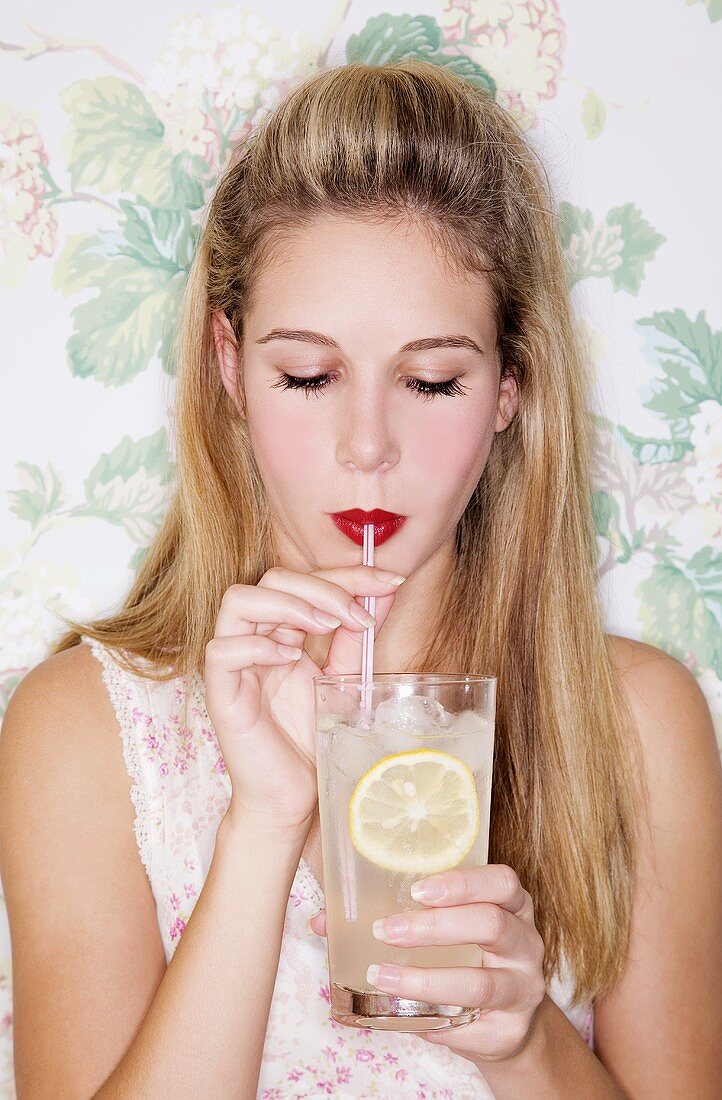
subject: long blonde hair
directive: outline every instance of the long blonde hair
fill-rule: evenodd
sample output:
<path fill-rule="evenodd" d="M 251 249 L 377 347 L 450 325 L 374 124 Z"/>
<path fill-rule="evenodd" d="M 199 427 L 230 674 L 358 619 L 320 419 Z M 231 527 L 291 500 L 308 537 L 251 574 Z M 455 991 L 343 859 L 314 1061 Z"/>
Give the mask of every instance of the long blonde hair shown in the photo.
<path fill-rule="evenodd" d="M 580 1000 L 600 998 L 616 984 L 627 956 L 635 875 L 634 843 L 643 805 L 639 745 L 614 678 L 596 595 L 596 544 L 591 507 L 592 416 L 587 404 L 590 382 L 573 324 L 553 202 L 542 170 L 515 123 L 491 97 L 446 70 L 415 58 L 376 67 L 354 63 L 314 73 L 291 91 L 241 144 L 215 190 L 189 278 L 180 337 L 177 406 L 177 485 L 170 508 L 119 614 L 73 629 L 57 645 L 58 652 L 78 643 L 80 631 L 118 650 L 127 667 L 157 678 L 201 672 L 223 593 L 233 583 L 255 584 L 274 561 L 268 504 L 244 425 L 220 381 L 210 315 L 223 310 L 240 339 L 256 275 L 291 231 L 318 215 L 417 219 L 461 270 L 487 273 L 495 295 L 502 371 L 516 376 L 521 398 L 519 413 L 507 430 L 496 435 L 487 464 L 458 527 L 456 563 L 435 633 L 413 670 L 493 673 L 499 678 L 490 862 L 511 864 L 534 900 L 537 925 L 546 945 L 545 977 L 567 962 Z"/>

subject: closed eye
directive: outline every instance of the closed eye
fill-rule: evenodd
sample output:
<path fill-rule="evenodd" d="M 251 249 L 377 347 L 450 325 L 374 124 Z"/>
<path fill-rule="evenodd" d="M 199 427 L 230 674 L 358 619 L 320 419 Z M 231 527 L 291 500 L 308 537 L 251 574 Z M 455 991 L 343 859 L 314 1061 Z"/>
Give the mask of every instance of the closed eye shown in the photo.
<path fill-rule="evenodd" d="M 467 392 L 467 388 L 460 383 L 458 378 L 454 378 L 441 382 L 430 382 L 416 378 L 407 378 L 406 387 L 428 400 L 436 396 L 454 396 L 461 395 Z M 333 375 L 329 373 L 308 378 L 300 378 L 282 372 L 281 377 L 273 384 L 273 388 L 303 390 L 308 398 L 313 394 L 320 395 L 320 391 L 332 383 Z"/>

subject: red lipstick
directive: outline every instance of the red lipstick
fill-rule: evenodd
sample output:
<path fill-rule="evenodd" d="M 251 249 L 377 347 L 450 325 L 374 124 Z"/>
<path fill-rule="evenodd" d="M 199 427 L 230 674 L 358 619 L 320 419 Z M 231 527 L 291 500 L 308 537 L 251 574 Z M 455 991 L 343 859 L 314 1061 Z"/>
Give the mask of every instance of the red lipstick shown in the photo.
<path fill-rule="evenodd" d="M 377 509 L 368 512 L 360 509 L 352 509 L 345 511 L 331 514 L 331 518 L 338 528 L 352 541 L 358 545 L 363 546 L 363 528 L 365 524 L 372 523 L 374 527 L 374 541 L 376 548 L 397 532 L 404 523 L 407 517 Z"/>

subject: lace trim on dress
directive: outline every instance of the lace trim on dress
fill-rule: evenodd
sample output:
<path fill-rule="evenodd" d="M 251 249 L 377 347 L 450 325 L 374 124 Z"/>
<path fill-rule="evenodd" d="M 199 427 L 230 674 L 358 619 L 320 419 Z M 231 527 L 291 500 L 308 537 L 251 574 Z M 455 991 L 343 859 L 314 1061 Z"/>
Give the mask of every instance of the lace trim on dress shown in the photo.
<path fill-rule="evenodd" d="M 320 910 L 326 908 L 325 896 L 317 879 L 310 866 L 302 855 L 298 867 L 298 873 L 301 886 L 305 888 L 306 895 L 309 901 Z"/>
<path fill-rule="evenodd" d="M 132 698 L 123 688 L 127 681 L 123 672 L 116 664 L 109 651 L 95 639 L 82 635 L 81 641 L 88 644 L 94 656 L 100 663 L 102 670 L 102 677 L 114 709 L 121 736 L 124 760 L 127 771 L 133 782 L 130 792 L 131 800 L 135 809 L 134 832 L 141 860 L 150 881 L 150 858 L 151 848 L 148 824 L 149 812 L 147 795 L 143 785 L 142 771 L 137 742 L 134 731 L 133 706 Z"/>

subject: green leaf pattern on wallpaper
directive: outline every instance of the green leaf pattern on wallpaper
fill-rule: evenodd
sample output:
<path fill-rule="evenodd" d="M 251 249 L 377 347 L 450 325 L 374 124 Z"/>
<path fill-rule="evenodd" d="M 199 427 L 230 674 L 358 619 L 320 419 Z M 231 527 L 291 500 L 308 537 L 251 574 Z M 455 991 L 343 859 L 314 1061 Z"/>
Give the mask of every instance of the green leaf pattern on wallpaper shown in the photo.
<path fill-rule="evenodd" d="M 609 277 L 614 290 L 626 290 L 633 294 L 638 294 L 645 271 L 645 264 L 653 259 L 659 246 L 664 242 L 665 238 L 654 230 L 633 203 L 627 203 L 608 212 L 602 222 L 596 223 L 591 212 L 562 201 L 559 206 L 560 236 L 565 250 L 570 285 L 589 277 Z"/>
<path fill-rule="evenodd" d="M 706 7 L 709 20 L 714 23 L 722 19 L 722 0 L 686 0 L 687 4 L 697 3 L 701 3 Z"/>
<path fill-rule="evenodd" d="M 602 572 L 630 560 L 635 551 L 651 553 L 653 563 L 648 576 L 636 586 L 644 639 L 674 654 L 697 670 L 710 669 L 722 680 L 722 549 L 722 525 L 722 333 L 711 330 L 703 311 L 693 320 L 678 308 L 638 319 L 638 326 L 649 338 L 650 354 L 656 358 L 658 372 L 651 392 L 643 404 L 658 416 L 665 433 L 646 438 L 601 418 L 597 464 L 600 486 L 596 500 L 597 532 L 609 542 Z M 658 516 L 658 522 L 645 525 L 637 517 L 639 508 Z M 695 528 L 700 547 L 689 557 L 689 527 Z"/>
<path fill-rule="evenodd" d="M 463 75 L 509 110 L 526 131 L 563 88 L 573 100 L 577 130 L 571 139 L 601 146 L 613 133 L 621 112 L 646 108 L 645 103 L 618 103 L 565 68 L 568 29 L 564 5 L 554 0 L 442 0 L 435 14 L 366 12 L 351 25 L 360 1 L 329 3 L 329 23 L 321 35 L 293 32 L 235 4 L 220 5 L 170 22 L 166 41 L 147 74 L 98 44 L 32 30 L 35 40 L 1 46 L 15 62 L 42 66 L 45 55 L 97 56 L 92 80 L 81 70 L 59 90 L 65 127 L 51 159 L 36 118 L 21 103 L 0 105 L 4 218 L 0 230 L 0 281 L 17 287 L 42 260 L 53 264 L 53 288 L 68 297 L 72 325 L 66 348 L 67 370 L 77 386 L 93 383 L 106 393 L 134 384 L 145 371 L 162 369 L 169 385 L 174 375 L 174 325 L 203 210 L 217 172 L 274 100 L 309 71 L 344 59 L 375 64 L 416 55 Z M 686 661 L 716 699 L 722 677 L 720 547 L 722 536 L 722 338 L 700 310 L 696 317 L 662 300 L 656 312 L 637 317 L 636 331 L 654 378 L 643 404 L 656 426 L 648 432 L 598 416 L 594 512 L 600 549 L 599 577 L 633 568 L 639 634 Z M 172 473 L 165 429 L 134 439 L 117 428 L 101 455 L 88 460 L 81 498 L 63 471 L 62 450 L 49 462 L 21 455 L 8 503 L 26 533 L 1 559 L 4 602 L 0 626 L 7 656 L 0 677 L 0 705 L 57 631 L 54 613 L 91 614 L 72 568 L 38 561 L 38 546 L 61 531 L 86 523 L 110 525 L 128 544 L 128 568 L 136 569 L 162 517 Z M 593 210 L 562 200 L 557 221 L 571 288 L 597 285 L 634 303 L 667 242 L 668 227 L 656 224 L 629 175 L 626 201 Z M 720 0 L 706 0 L 710 23 L 721 18 Z"/>
<path fill-rule="evenodd" d="M 83 517 L 101 519 L 123 528 L 135 544 L 145 545 L 155 531 L 167 502 L 167 489 L 171 472 L 166 428 L 162 428 L 150 436 L 135 441 L 126 435 L 110 453 L 102 453 L 84 481 L 85 499 L 81 504 L 65 507 L 65 495 L 58 473 L 50 464 L 45 470 L 25 462 L 17 463 L 21 488 L 10 491 L 12 512 L 30 525 L 31 531 L 23 547 L 26 554 L 42 535 L 60 523 Z"/>

